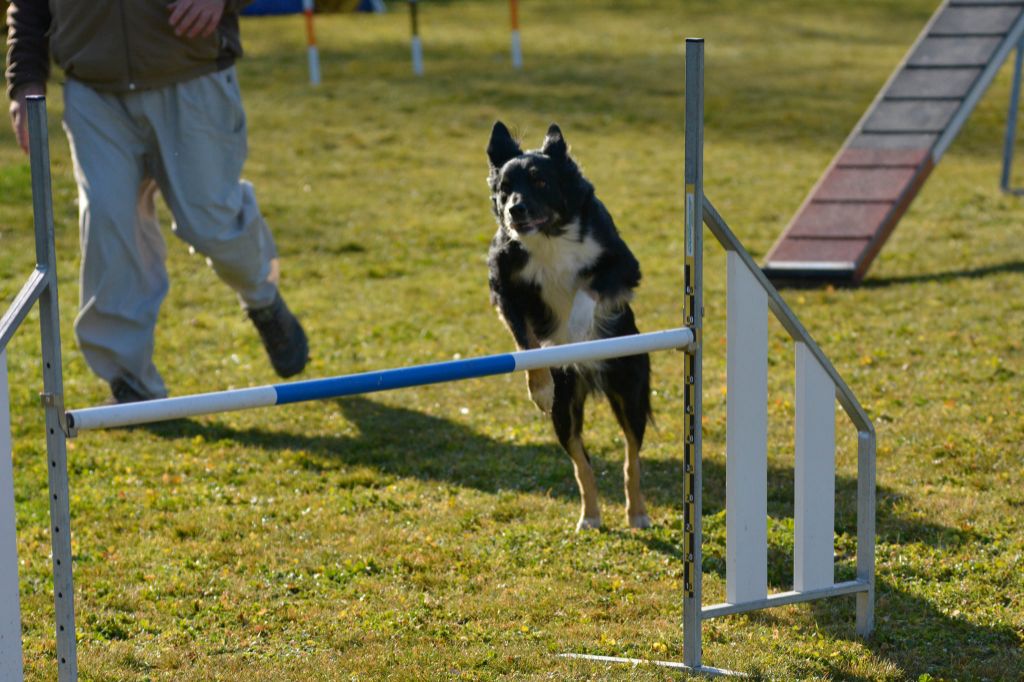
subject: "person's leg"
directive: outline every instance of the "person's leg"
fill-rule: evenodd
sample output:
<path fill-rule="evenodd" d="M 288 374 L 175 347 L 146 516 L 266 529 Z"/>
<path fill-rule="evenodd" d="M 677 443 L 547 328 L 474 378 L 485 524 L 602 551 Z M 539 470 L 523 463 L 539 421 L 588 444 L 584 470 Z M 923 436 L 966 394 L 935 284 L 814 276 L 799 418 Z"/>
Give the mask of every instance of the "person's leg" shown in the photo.
<path fill-rule="evenodd" d="M 148 93 L 145 112 L 154 130 L 160 150 L 155 176 L 174 218 L 173 232 L 206 257 L 219 277 L 233 288 L 245 309 L 266 307 L 274 301 L 277 287 L 271 276 L 277 253 L 273 237 L 259 210 L 252 184 L 240 179 L 247 152 L 246 122 L 235 73 L 232 68 Z"/>
<path fill-rule="evenodd" d="M 235 290 L 242 305 L 256 325 L 276 371 L 282 376 L 292 376 L 304 368 L 308 353 L 306 335 L 279 295 L 277 283 L 277 252 L 273 237 L 259 210 L 252 185 L 239 177 L 247 154 L 246 123 L 234 68 L 218 72 L 146 94 L 146 115 L 153 128 L 160 151 L 156 166 L 156 179 L 174 217 L 174 233 L 206 257 L 218 276 Z"/>
<path fill-rule="evenodd" d="M 155 183 L 146 177 L 144 132 L 132 118 L 116 95 L 102 94 L 71 79 L 65 86 L 64 126 L 70 144 L 79 194 L 80 234 L 82 257 L 80 276 L 80 311 L 75 322 L 76 337 L 87 363 L 96 374 L 107 381 L 126 383 L 139 398 L 165 397 L 166 387 L 152 360 L 155 330 L 159 308 L 169 286 L 165 266 L 166 249 L 154 212 Z"/>

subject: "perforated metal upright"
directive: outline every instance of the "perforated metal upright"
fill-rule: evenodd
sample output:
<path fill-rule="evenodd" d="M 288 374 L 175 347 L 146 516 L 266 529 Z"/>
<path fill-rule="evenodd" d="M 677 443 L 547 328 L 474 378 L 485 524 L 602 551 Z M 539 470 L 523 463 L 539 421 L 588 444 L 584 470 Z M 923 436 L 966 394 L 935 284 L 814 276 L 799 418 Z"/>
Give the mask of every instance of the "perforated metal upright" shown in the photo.
<path fill-rule="evenodd" d="M 684 311 L 685 325 L 694 329 L 695 347 L 686 357 L 684 411 L 684 463 L 685 488 L 684 521 L 684 599 L 683 604 L 684 664 L 693 669 L 701 668 L 702 506 L 701 418 L 702 412 L 702 397 L 703 239 L 703 91 L 704 39 L 686 39 L 685 76 L 686 115 L 684 172 L 685 194 L 685 302 Z"/>
<path fill-rule="evenodd" d="M 41 336 L 44 390 L 41 395 L 45 412 L 50 514 L 50 528 L 53 566 L 58 675 L 60 682 L 69 682 L 77 679 L 77 670 L 68 474 L 60 333 L 49 149 L 45 97 L 29 97 L 28 105 L 31 175 L 36 243 L 36 271 L 44 273 L 45 281 L 38 298 Z"/>
<path fill-rule="evenodd" d="M 67 456 L 58 299 L 48 133 L 45 97 L 35 96 L 27 99 L 31 175 L 36 251 L 36 266 L 0 321 L 0 362 L 6 370 L 5 348 L 33 307 L 38 302 L 41 335 L 43 386 L 41 397 L 45 413 L 48 474 L 58 673 L 59 682 L 77 680 L 77 670 Z M 18 617 L 17 569 L 12 480 L 4 482 L 0 494 L 11 497 L 2 504 L 3 524 L 12 534 L 4 542 L 4 551 L 13 553 L 12 576 L 4 571 L 2 608 L 4 626 Z M 20 658 L 20 642 L 9 641 L 10 634 L 0 633 L 5 640 L 1 652 L 0 671 L 5 681 L 20 679 L 22 670 Z M 6 377 L 0 383 L 3 398 L 0 402 L 0 457 L 11 457 Z"/>

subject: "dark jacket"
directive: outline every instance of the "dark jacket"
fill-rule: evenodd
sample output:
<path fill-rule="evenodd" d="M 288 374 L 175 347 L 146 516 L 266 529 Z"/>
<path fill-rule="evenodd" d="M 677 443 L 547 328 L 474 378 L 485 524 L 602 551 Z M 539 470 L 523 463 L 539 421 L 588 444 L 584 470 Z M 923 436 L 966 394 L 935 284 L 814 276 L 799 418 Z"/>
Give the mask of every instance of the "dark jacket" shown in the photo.
<path fill-rule="evenodd" d="M 211 36 L 191 39 L 176 36 L 168 21 L 170 0 L 11 0 L 7 15 L 8 34 L 7 77 L 9 97 L 20 84 L 45 83 L 49 74 L 50 53 L 66 75 L 101 91 L 121 92 L 162 87 L 229 67 L 242 54 L 237 11 L 249 0 L 226 0 L 224 14 L 217 29 Z"/>

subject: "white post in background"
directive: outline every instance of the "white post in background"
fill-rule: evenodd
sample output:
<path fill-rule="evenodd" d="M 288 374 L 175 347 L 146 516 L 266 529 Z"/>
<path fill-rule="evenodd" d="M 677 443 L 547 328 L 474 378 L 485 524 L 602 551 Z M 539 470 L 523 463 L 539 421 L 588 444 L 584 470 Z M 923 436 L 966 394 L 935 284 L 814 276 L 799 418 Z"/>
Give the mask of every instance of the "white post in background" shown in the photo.
<path fill-rule="evenodd" d="M 726 517 L 726 598 L 729 603 L 741 603 L 763 599 L 767 596 L 767 389 L 768 317 L 767 295 L 737 252 L 729 251 L 727 258 L 727 410 Z"/>
<path fill-rule="evenodd" d="M 314 11 L 314 0 L 303 0 L 303 11 L 306 23 L 307 37 L 308 64 L 310 80 L 310 84 L 317 87 L 321 81 L 319 55 L 315 36 L 313 15 Z"/>
<path fill-rule="evenodd" d="M 0 681 L 19 681 L 23 679 L 23 671 L 17 549 L 13 476 L 12 447 L 6 355 L 6 350 L 0 350 Z"/>
<path fill-rule="evenodd" d="M 411 32 L 411 47 L 412 65 L 414 74 L 418 76 L 422 76 L 424 72 L 423 51 L 422 44 L 419 33 L 418 6 L 417 0 L 408 0 L 408 5 L 410 10 Z"/>
<path fill-rule="evenodd" d="M 795 404 L 794 557 L 794 590 L 798 592 L 830 587 L 834 584 L 835 446 L 835 385 L 805 343 L 796 342 L 795 347 L 795 367 L 796 373 Z"/>
<path fill-rule="evenodd" d="M 521 43 L 518 16 L 518 0 L 510 0 L 510 15 L 511 37 L 511 58 L 513 67 L 517 69 L 522 69 L 523 64 Z"/>

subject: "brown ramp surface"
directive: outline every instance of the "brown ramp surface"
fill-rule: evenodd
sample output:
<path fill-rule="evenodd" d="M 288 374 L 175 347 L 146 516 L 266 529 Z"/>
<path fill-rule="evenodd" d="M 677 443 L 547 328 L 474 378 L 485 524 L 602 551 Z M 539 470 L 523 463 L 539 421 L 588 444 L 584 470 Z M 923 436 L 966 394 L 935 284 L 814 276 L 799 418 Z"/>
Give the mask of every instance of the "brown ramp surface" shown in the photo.
<path fill-rule="evenodd" d="M 947 0 L 941 4 L 876 97 L 767 256 L 762 270 L 776 283 L 807 282 L 859 283 L 878 252 L 980 99 L 1024 31 L 1024 0 Z"/>

